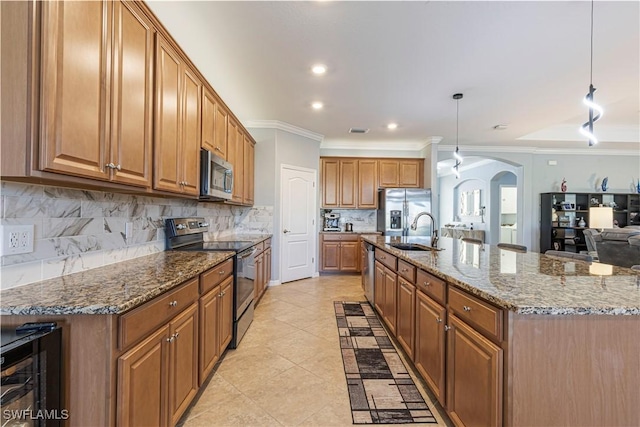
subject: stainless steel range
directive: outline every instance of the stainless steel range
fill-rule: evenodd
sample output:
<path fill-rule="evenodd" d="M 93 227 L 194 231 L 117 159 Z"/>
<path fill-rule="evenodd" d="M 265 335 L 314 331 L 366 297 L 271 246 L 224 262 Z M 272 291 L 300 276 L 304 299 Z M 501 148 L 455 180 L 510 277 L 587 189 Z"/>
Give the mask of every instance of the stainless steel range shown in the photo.
<path fill-rule="evenodd" d="M 234 303 L 234 319 L 233 336 L 230 348 L 236 348 L 253 320 L 254 304 L 254 278 L 248 266 L 254 266 L 254 255 L 256 248 L 252 241 L 204 241 L 204 233 L 208 231 L 209 225 L 203 218 L 196 217 L 192 218 L 171 218 L 166 220 L 166 250 L 202 251 L 222 251 L 235 252 L 234 261 L 234 293 L 233 297 Z"/>

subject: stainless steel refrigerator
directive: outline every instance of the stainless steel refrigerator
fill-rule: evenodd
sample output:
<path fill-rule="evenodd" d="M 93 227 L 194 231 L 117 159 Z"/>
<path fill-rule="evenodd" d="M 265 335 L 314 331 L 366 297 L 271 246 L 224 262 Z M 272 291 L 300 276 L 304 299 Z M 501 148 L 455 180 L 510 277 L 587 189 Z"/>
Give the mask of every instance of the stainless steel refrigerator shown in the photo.
<path fill-rule="evenodd" d="M 387 188 L 378 190 L 377 231 L 382 232 L 386 236 L 423 236 L 430 237 L 432 231 L 430 218 L 426 216 L 420 218 L 416 230 L 411 230 L 409 227 L 419 212 L 427 212 L 431 213 L 431 189 L 423 189 Z"/>

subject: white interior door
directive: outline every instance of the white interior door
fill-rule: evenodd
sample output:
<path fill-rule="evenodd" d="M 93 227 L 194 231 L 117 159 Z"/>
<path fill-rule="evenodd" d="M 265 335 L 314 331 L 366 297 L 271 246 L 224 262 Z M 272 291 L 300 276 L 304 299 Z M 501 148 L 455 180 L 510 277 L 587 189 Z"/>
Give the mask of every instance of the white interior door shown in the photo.
<path fill-rule="evenodd" d="M 312 277 L 315 269 L 316 227 L 316 171 L 308 169 L 299 168 L 283 165 L 281 172 L 281 205 L 282 219 L 281 230 L 282 234 L 281 245 L 281 283 Z"/>

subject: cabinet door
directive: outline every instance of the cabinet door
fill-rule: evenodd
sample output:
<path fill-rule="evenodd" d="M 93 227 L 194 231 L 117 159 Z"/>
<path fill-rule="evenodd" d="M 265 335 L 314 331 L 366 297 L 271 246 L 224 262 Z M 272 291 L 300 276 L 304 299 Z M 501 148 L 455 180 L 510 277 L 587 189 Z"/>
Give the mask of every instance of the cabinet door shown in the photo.
<path fill-rule="evenodd" d="M 397 312 L 397 336 L 398 341 L 404 349 L 409 358 L 413 359 L 414 349 L 415 306 L 416 286 L 401 277 L 398 277 Z"/>
<path fill-rule="evenodd" d="M 168 424 L 165 401 L 166 397 L 167 385 L 168 350 L 169 328 L 165 326 L 137 345 L 120 357 L 117 362 L 118 368 L 117 397 L 118 401 L 117 422 L 118 427 L 133 427 L 143 425 L 164 426 Z"/>
<path fill-rule="evenodd" d="M 238 133 L 238 124 L 230 117 L 228 121 L 227 138 L 227 152 L 226 159 L 232 166 L 234 174 L 233 178 L 232 191 L 232 198 L 235 193 L 236 168 L 237 162 L 236 152 L 237 152 L 236 144 L 236 140 Z"/>
<path fill-rule="evenodd" d="M 449 315 L 448 323 L 450 327 L 447 339 L 447 410 L 454 424 L 470 426 L 502 426 L 502 394 L 503 350 L 473 329 L 454 315 Z"/>
<path fill-rule="evenodd" d="M 322 190 L 322 207 L 332 208 L 333 207 L 338 207 L 340 194 L 339 193 L 339 161 L 335 159 L 321 159 Z"/>
<path fill-rule="evenodd" d="M 233 186 L 232 201 L 239 203 L 243 203 L 244 197 L 244 154 L 245 150 L 244 145 L 244 134 L 238 125 L 236 130 L 235 149 L 235 160 L 233 172 Z"/>
<path fill-rule="evenodd" d="M 114 12 L 114 39 L 112 62 L 112 80 L 110 157 L 110 162 L 118 166 L 113 171 L 113 181 L 145 187 L 151 187 L 152 164 L 151 159 L 153 96 L 153 39 L 155 30 L 152 24 L 135 3 L 126 1 L 113 2 Z"/>
<path fill-rule="evenodd" d="M 215 122 L 214 145 L 214 154 L 226 160 L 227 150 L 228 123 L 229 117 L 228 111 L 219 102 L 215 102 Z"/>
<path fill-rule="evenodd" d="M 220 356 L 224 352 L 231 341 L 233 332 L 233 276 L 230 276 L 220 284 L 219 315 L 219 352 Z"/>
<path fill-rule="evenodd" d="M 358 270 L 358 242 L 340 242 L 340 271 L 353 272 Z"/>
<path fill-rule="evenodd" d="M 186 194 L 195 195 L 199 195 L 200 180 L 200 159 L 201 137 L 201 98 L 202 84 L 196 76 L 195 72 L 186 66 L 183 70 L 183 104 L 182 137 L 182 147 L 180 151 L 181 158 L 182 192 Z"/>
<path fill-rule="evenodd" d="M 266 270 L 265 277 L 265 287 L 268 287 L 271 277 L 271 272 L 272 252 L 272 248 L 268 248 L 265 252 L 265 272 Z"/>
<path fill-rule="evenodd" d="M 206 379 L 221 355 L 220 351 L 220 333 L 221 329 L 219 323 L 220 316 L 219 304 L 221 289 L 219 285 L 201 297 L 199 303 L 199 334 L 200 342 L 199 351 L 200 355 L 199 362 L 199 384 L 201 385 Z"/>
<path fill-rule="evenodd" d="M 265 254 L 261 253 L 255 256 L 255 264 L 254 269 L 255 273 L 254 280 L 254 299 L 259 298 L 263 279 L 263 269 L 264 255 Z"/>
<path fill-rule="evenodd" d="M 182 61 L 175 51 L 158 33 L 156 40 L 155 118 L 154 155 L 154 189 L 175 192 L 181 192 L 183 187 L 179 184 L 182 180 L 180 163 L 181 135 L 180 126 L 181 122 L 180 118 L 182 87 L 182 77 L 181 73 Z"/>
<path fill-rule="evenodd" d="M 357 203 L 359 208 L 368 209 L 377 209 L 378 169 L 378 160 L 358 160 L 358 196 Z"/>
<path fill-rule="evenodd" d="M 395 336 L 396 334 L 397 292 L 397 274 L 388 268 L 385 268 L 385 287 L 384 291 L 385 305 L 383 317 L 388 326 L 390 332 Z"/>
<path fill-rule="evenodd" d="M 399 181 L 399 162 L 396 160 L 383 160 L 382 158 L 379 162 L 379 187 L 398 187 Z"/>
<path fill-rule="evenodd" d="M 385 268 L 379 261 L 375 261 L 374 291 L 374 305 L 380 315 L 383 316 L 385 307 Z"/>
<path fill-rule="evenodd" d="M 249 205 L 253 205 L 254 201 L 254 144 L 246 135 L 244 138 L 244 186 L 243 203 Z"/>
<path fill-rule="evenodd" d="M 170 425 L 175 425 L 188 407 L 198 390 L 198 330 L 197 326 L 198 318 L 198 304 L 194 303 L 175 318 L 169 323 L 171 341 L 169 345 L 169 381 L 168 388 Z"/>
<path fill-rule="evenodd" d="M 445 332 L 444 328 L 446 316 L 446 309 L 428 296 L 417 290 L 416 297 L 416 307 L 414 361 L 416 367 L 442 406 L 445 406 Z"/>
<path fill-rule="evenodd" d="M 211 152 L 215 152 L 214 142 L 215 124 L 216 101 L 212 92 L 205 88 L 204 87 L 202 98 L 202 124 L 201 143 L 201 147 Z"/>
<path fill-rule="evenodd" d="M 42 44 L 40 169 L 105 180 L 109 179 L 111 170 L 107 168 L 108 112 L 111 78 L 108 66 L 111 49 L 112 19 L 112 1 L 99 1 L 95 2 L 42 2 Z"/>
<path fill-rule="evenodd" d="M 410 187 L 419 188 L 421 181 L 420 176 L 422 171 L 421 164 L 421 160 L 403 160 L 399 162 L 399 187 Z"/>
<path fill-rule="evenodd" d="M 345 208 L 355 208 L 357 204 L 356 198 L 358 193 L 357 185 L 358 179 L 358 162 L 355 160 L 340 160 L 339 172 L 340 190 L 339 206 Z"/>
<path fill-rule="evenodd" d="M 322 271 L 340 271 L 340 251 L 339 242 L 322 242 Z"/>

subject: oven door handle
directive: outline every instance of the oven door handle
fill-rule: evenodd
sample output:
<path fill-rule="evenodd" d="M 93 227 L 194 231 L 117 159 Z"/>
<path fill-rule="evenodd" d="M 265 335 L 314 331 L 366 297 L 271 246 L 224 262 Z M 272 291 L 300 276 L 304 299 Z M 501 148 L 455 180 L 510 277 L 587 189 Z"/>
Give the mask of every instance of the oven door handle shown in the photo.
<path fill-rule="evenodd" d="M 254 246 L 250 249 L 248 249 L 238 254 L 238 258 L 240 259 L 244 259 L 249 257 L 253 255 L 257 250 L 257 248 L 258 247 Z"/>

